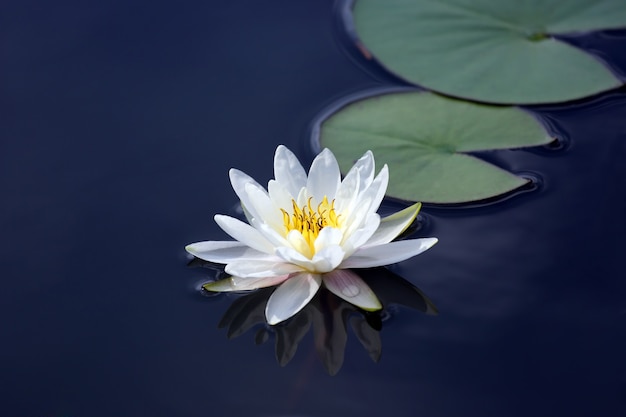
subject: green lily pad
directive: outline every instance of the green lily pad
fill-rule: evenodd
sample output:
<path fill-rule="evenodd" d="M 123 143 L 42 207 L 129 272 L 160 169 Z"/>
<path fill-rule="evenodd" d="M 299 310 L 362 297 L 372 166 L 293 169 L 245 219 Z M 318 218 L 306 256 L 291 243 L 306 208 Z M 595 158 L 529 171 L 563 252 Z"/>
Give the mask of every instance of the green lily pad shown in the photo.
<path fill-rule="evenodd" d="M 528 104 L 559 102 L 585 97 L 620 86 L 623 82 L 595 57 L 554 37 L 563 34 L 626 27 L 626 2 L 620 0 L 358 0 L 354 6 L 353 17 L 357 35 L 376 58 L 391 71 L 408 81 L 445 94 L 491 103 Z"/>
<path fill-rule="evenodd" d="M 484 105 L 447 98 L 432 93 L 412 91 L 375 96 L 348 104 L 322 122 L 319 135 L 321 146 L 330 148 L 336 156 L 342 171 L 346 173 L 356 160 L 367 150 L 372 150 L 379 168 L 384 163 L 389 164 L 390 176 L 387 194 L 398 199 L 436 203 L 458 203 L 482 200 L 506 193 L 526 184 L 527 180 L 466 153 L 470 152 L 544 145 L 554 140 L 533 116 L 519 108 Z"/>

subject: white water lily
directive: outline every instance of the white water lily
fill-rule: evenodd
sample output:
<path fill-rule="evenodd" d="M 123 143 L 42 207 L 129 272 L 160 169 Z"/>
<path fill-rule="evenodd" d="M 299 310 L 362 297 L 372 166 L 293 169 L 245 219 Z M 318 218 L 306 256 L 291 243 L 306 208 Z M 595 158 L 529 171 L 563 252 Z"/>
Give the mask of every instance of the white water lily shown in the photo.
<path fill-rule="evenodd" d="M 268 323 L 274 325 L 296 314 L 312 299 L 322 284 L 339 297 L 365 310 L 374 311 L 382 308 L 378 299 L 365 282 L 349 269 L 375 267 L 399 262 L 424 252 L 437 242 L 437 238 L 427 238 L 392 241 L 413 222 L 420 208 L 420 202 L 381 220 L 377 212 L 386 192 L 388 181 L 387 164 L 376 177 L 373 153 L 369 150 L 355 164 L 342 181 L 337 161 L 330 150 L 325 149 L 314 159 L 308 174 L 292 152 L 281 144 L 276 151 L 274 161 L 274 179 L 269 181 L 267 190 L 246 174 L 236 169 L 230 169 L 230 179 L 234 190 L 240 200 L 249 224 L 229 216 L 215 215 L 215 222 L 236 241 L 207 241 L 190 244 L 185 248 L 189 253 L 203 260 L 226 265 L 224 270 L 232 277 L 204 286 L 211 291 L 242 291 L 279 285 L 267 302 L 265 312 Z"/>

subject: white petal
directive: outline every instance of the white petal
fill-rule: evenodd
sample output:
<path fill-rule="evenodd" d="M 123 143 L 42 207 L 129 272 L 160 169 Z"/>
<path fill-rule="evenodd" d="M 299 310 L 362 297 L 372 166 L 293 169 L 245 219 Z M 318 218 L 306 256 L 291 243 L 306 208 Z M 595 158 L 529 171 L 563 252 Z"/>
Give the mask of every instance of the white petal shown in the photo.
<path fill-rule="evenodd" d="M 335 198 L 335 208 L 337 213 L 348 212 L 352 211 L 354 208 L 354 203 L 359 193 L 359 186 L 360 182 L 359 173 L 357 170 L 351 170 L 346 176 L 339 186 Z"/>
<path fill-rule="evenodd" d="M 287 238 L 288 242 L 290 243 L 291 247 L 301 254 L 307 258 L 311 258 L 313 254 L 310 247 L 308 243 L 299 230 L 293 230 L 288 233 Z"/>
<path fill-rule="evenodd" d="M 317 205 L 322 201 L 325 195 L 330 202 L 334 198 L 341 179 L 339 167 L 335 157 L 329 149 L 324 149 L 313 161 L 310 169 L 306 187 L 309 195 L 314 197 L 314 204 Z"/>
<path fill-rule="evenodd" d="M 288 274 L 304 270 L 302 268 L 291 263 L 276 261 L 258 261 L 252 262 L 244 260 L 242 261 L 235 261 L 226 265 L 225 270 L 228 274 L 244 278 L 250 277 L 253 278 L 262 278 Z"/>
<path fill-rule="evenodd" d="M 385 164 L 379 173 L 367 189 L 360 194 L 358 204 L 362 204 L 361 201 L 369 200 L 369 209 L 372 213 L 377 211 L 383 199 L 387 189 L 389 177 L 388 166 Z"/>
<path fill-rule="evenodd" d="M 241 206 L 244 215 L 249 224 L 252 224 L 252 220 L 254 217 L 249 211 L 242 203 Z"/>
<path fill-rule="evenodd" d="M 413 205 L 393 214 L 382 219 L 379 227 L 372 236 L 363 246 L 374 246 L 389 243 L 404 231 L 415 219 L 421 207 L 421 203 L 417 203 Z"/>
<path fill-rule="evenodd" d="M 359 192 L 360 192 L 367 188 L 371 183 L 374 177 L 375 164 L 373 154 L 369 149 L 353 166 L 346 176 L 347 178 L 353 170 L 357 173 L 360 180 L 359 183 Z"/>
<path fill-rule="evenodd" d="M 224 241 L 205 241 L 191 244 L 185 248 L 188 252 L 197 257 L 206 261 L 224 264 L 238 260 L 258 261 L 259 260 L 270 260 L 277 257 L 251 248 L 240 242 Z"/>
<path fill-rule="evenodd" d="M 306 187 L 303 187 L 298 194 L 296 201 L 298 207 L 303 207 L 308 204 L 309 195 L 308 195 Z"/>
<path fill-rule="evenodd" d="M 284 228 L 284 222 L 282 213 L 278 207 L 273 202 L 264 190 L 260 190 L 255 186 L 251 184 L 245 184 L 245 200 L 242 200 L 245 206 L 255 218 L 264 223 L 269 225 L 276 230 Z"/>
<path fill-rule="evenodd" d="M 245 210 L 251 211 L 251 207 L 246 207 L 247 193 L 245 192 L 245 188 L 246 184 L 251 184 L 262 192 L 266 193 L 265 189 L 253 179 L 253 178 L 241 171 L 233 168 L 229 172 L 229 177 L 234 191 L 239 198 L 243 205 Z M 250 212 L 252 216 L 256 217 L 256 213 Z"/>
<path fill-rule="evenodd" d="M 256 250 L 270 254 L 274 254 L 274 247 L 260 232 L 250 225 L 232 217 L 224 215 L 215 215 L 214 218 L 219 227 L 236 240 Z"/>
<path fill-rule="evenodd" d="M 308 258 L 303 254 L 295 249 L 291 247 L 282 246 L 275 249 L 275 252 L 277 256 L 284 260 L 284 262 L 291 263 L 299 266 L 303 269 L 307 270 L 312 271 L 314 267 L 312 260 Z"/>
<path fill-rule="evenodd" d="M 361 227 L 353 232 L 345 241 L 342 246 L 348 257 L 356 250 L 365 244 L 377 230 L 380 224 L 380 216 L 376 213 L 370 213 Z"/>
<path fill-rule="evenodd" d="M 289 278 L 289 274 L 270 277 L 256 278 L 247 278 L 235 276 L 231 277 L 231 284 L 235 291 L 242 291 L 251 290 L 268 287 L 280 284 Z"/>
<path fill-rule="evenodd" d="M 247 291 L 277 285 L 285 281 L 290 275 L 279 275 L 281 276 L 258 278 L 248 278 L 232 277 L 209 283 L 203 285 L 203 288 L 208 291 L 218 292 Z"/>
<path fill-rule="evenodd" d="M 280 233 L 270 226 L 266 224 L 262 223 L 256 219 L 251 219 L 253 227 L 259 231 L 267 240 L 271 242 L 274 247 L 282 246 L 286 246 L 290 247 L 291 245 L 287 239 Z"/>
<path fill-rule="evenodd" d="M 368 188 L 372 182 L 374 177 L 374 168 L 375 168 L 373 155 L 371 151 L 367 151 L 353 166 L 347 174 L 339 187 L 336 199 L 336 207 L 338 212 L 352 212 L 356 209 L 358 201 L 358 196 L 362 194 L 364 190 Z"/>
<path fill-rule="evenodd" d="M 365 223 L 367 219 L 369 214 L 373 214 L 370 210 L 371 203 L 370 205 L 371 199 L 360 199 L 359 204 L 355 207 L 354 211 L 347 213 L 340 213 L 345 216 L 342 224 L 341 222 L 341 228 L 344 234 L 343 239 L 344 243 L 357 229 L 362 228 Z"/>
<path fill-rule="evenodd" d="M 380 310 L 382 306 L 380 302 L 374 293 L 370 288 L 358 275 L 351 271 L 342 269 L 333 271 L 323 275 L 323 282 L 327 289 L 339 297 L 365 310 L 370 311 Z"/>
<path fill-rule="evenodd" d="M 264 188 L 255 180 L 247 174 L 235 168 L 231 168 L 229 171 L 229 176 L 233 189 L 237 195 L 242 191 L 245 184 L 250 183 L 255 185 L 262 190 Z"/>
<path fill-rule="evenodd" d="M 270 198 L 274 203 L 277 208 L 282 209 L 290 213 L 292 210 L 292 202 L 297 196 L 292 196 L 279 182 L 274 180 L 270 180 L 268 184 L 268 190 Z"/>
<path fill-rule="evenodd" d="M 344 243 L 356 230 L 361 228 L 368 217 L 370 213 L 375 213 L 383 199 L 387 188 L 388 180 L 388 170 L 387 165 L 384 165 L 379 174 L 365 191 L 358 195 L 356 199 L 351 204 L 354 208 L 350 207 L 347 212 L 343 210 L 340 214 L 344 216 L 344 222 L 341 226 L 344 231 Z"/>
<path fill-rule="evenodd" d="M 345 257 L 345 253 L 340 246 L 328 246 L 315 254 L 312 260 L 313 266 L 315 272 L 323 273 L 331 271 L 339 266 Z"/>
<path fill-rule="evenodd" d="M 274 159 L 274 174 L 275 178 L 285 189 L 289 193 L 294 197 L 296 197 L 301 189 L 306 186 L 307 176 L 304 169 L 294 154 L 287 148 L 283 145 L 279 145 L 277 148 Z"/>
<path fill-rule="evenodd" d="M 343 234 L 339 229 L 332 227 L 327 226 L 322 229 L 316 239 L 314 243 L 314 247 L 316 252 L 320 251 L 326 247 L 333 245 L 338 245 L 342 242 Z"/>
<path fill-rule="evenodd" d="M 267 321 L 270 325 L 274 325 L 283 321 L 291 317 L 301 310 L 316 294 L 321 284 L 321 276 L 317 274 L 305 273 L 293 275 L 275 290 L 268 300 L 265 312 Z"/>
<path fill-rule="evenodd" d="M 435 238 L 422 238 L 420 239 L 415 239 L 392 242 L 384 245 L 374 246 L 359 249 L 351 256 L 344 261 L 340 266 L 341 269 L 352 268 L 366 268 L 386 265 L 402 261 L 417 255 L 425 251 L 439 241 Z"/>

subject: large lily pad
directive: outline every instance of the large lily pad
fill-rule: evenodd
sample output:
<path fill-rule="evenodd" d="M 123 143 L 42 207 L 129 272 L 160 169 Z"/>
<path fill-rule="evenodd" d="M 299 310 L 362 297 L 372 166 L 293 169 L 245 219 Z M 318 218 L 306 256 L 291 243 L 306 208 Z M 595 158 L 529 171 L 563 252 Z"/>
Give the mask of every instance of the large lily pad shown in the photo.
<path fill-rule="evenodd" d="M 526 104 L 560 102 L 584 97 L 620 86 L 623 82 L 595 57 L 558 39 L 558 35 L 587 31 L 626 27 L 626 2 L 622 0 L 364 0 L 358 0 L 354 6 L 353 17 L 357 35 L 378 60 L 391 71 L 411 82 L 446 94 L 485 102 Z"/>
<path fill-rule="evenodd" d="M 405 92 L 375 96 L 348 104 L 322 122 L 320 132 L 320 145 L 330 148 L 335 154 L 344 173 L 350 168 L 356 159 L 369 149 L 373 151 L 378 167 L 387 162 L 390 170 L 390 182 L 387 195 L 405 200 L 439 203 L 460 203 L 486 199 L 511 191 L 526 184 L 527 180 L 466 153 L 467 152 L 526 147 L 546 144 L 553 140 L 533 116 L 519 108 L 491 106 L 456 100 L 425 92 Z"/>

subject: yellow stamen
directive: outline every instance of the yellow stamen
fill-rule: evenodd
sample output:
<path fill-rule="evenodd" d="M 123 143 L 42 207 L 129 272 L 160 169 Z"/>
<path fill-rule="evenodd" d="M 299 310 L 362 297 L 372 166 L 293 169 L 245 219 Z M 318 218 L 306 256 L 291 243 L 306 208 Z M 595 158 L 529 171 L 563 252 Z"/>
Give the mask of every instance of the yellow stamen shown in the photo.
<path fill-rule="evenodd" d="M 320 232 L 325 226 L 336 227 L 340 226 L 339 216 L 335 211 L 334 204 L 334 200 L 329 203 L 328 199 L 325 195 L 322 201 L 315 211 L 312 206 L 312 197 L 308 199 L 307 204 L 301 208 L 297 205 L 296 201 L 292 199 L 292 214 L 290 215 L 286 210 L 282 209 L 283 217 L 285 228 L 285 235 L 294 230 L 299 231 L 302 235 L 307 243 L 311 254 L 315 254 L 314 243 Z"/>

